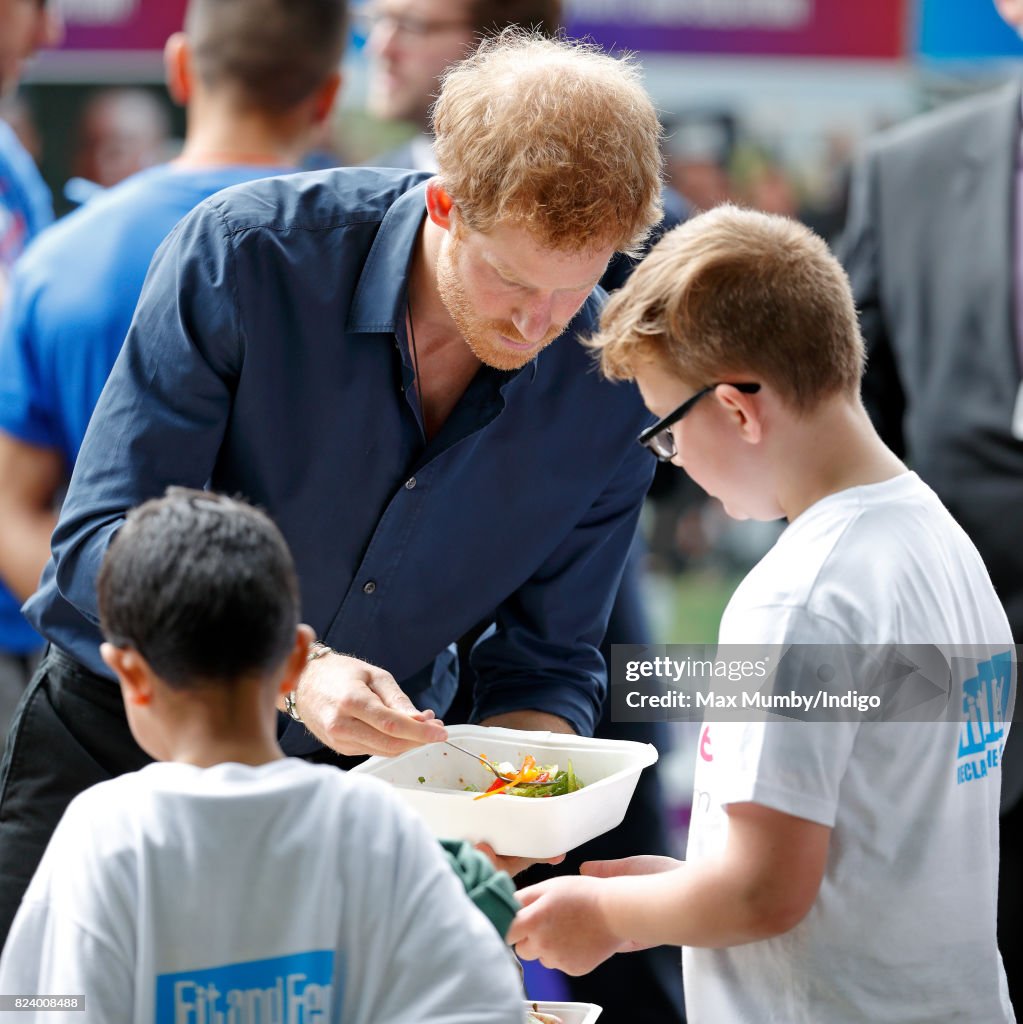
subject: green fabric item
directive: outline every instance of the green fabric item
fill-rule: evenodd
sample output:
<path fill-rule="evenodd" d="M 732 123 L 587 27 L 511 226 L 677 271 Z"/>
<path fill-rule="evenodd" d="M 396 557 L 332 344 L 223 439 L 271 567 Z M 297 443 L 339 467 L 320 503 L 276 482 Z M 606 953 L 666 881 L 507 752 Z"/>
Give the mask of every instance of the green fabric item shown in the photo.
<path fill-rule="evenodd" d="M 488 858 L 466 841 L 454 840 L 439 840 L 440 844 L 452 868 L 458 876 L 471 900 L 494 925 L 501 937 L 505 938 L 519 907 L 515 894 L 515 884 L 506 872 L 497 870 Z"/>

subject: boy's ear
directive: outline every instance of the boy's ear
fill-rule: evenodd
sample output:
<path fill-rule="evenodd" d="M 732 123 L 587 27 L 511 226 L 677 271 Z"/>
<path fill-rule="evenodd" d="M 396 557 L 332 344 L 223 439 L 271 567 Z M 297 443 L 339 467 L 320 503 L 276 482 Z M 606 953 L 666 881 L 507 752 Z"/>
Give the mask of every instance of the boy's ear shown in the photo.
<path fill-rule="evenodd" d="M 742 440 L 752 444 L 759 444 L 763 437 L 763 408 L 761 403 L 757 401 L 759 394 L 747 394 L 728 384 L 721 384 L 715 389 L 714 396 L 735 424 Z"/>
<path fill-rule="evenodd" d="M 169 93 L 173 101 L 180 106 L 186 106 L 191 98 L 193 86 L 191 51 L 185 32 L 175 32 L 166 41 L 163 54 L 165 81 Z"/>
<path fill-rule="evenodd" d="M 279 687 L 279 692 L 283 694 L 295 690 L 298 680 L 307 664 L 309 648 L 315 639 L 315 631 L 308 625 L 301 623 L 296 628 L 295 642 L 286 662 L 285 669 Z"/>
<path fill-rule="evenodd" d="M 139 652 L 131 648 L 122 648 L 104 641 L 100 647 L 101 658 L 115 674 L 120 684 L 125 701 L 140 706 L 149 704 L 153 697 L 152 675 L 148 664 Z"/>
<path fill-rule="evenodd" d="M 445 230 L 451 230 L 452 226 L 454 205 L 453 201 L 444 187 L 440 178 L 434 177 L 427 182 L 426 189 L 426 203 L 428 214 L 433 222 Z"/>

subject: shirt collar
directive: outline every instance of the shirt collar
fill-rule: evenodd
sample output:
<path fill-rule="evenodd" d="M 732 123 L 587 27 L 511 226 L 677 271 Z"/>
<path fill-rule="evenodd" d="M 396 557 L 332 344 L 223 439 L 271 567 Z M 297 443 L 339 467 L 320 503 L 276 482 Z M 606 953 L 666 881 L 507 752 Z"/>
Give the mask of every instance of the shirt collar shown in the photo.
<path fill-rule="evenodd" d="M 363 267 L 346 323 L 346 333 L 394 333 L 404 316 L 407 282 L 419 229 L 426 214 L 424 181 L 397 198 L 388 209 L 384 216 Z"/>
<path fill-rule="evenodd" d="M 377 333 L 398 334 L 398 324 L 403 324 L 406 306 L 407 281 L 420 227 L 426 214 L 424 181 L 403 194 L 387 210 L 363 267 L 349 313 L 346 328 L 346 333 Z M 514 379 L 534 380 L 537 372 L 537 364 L 540 353 L 520 370 L 510 374 L 499 387 L 503 394 Z"/>

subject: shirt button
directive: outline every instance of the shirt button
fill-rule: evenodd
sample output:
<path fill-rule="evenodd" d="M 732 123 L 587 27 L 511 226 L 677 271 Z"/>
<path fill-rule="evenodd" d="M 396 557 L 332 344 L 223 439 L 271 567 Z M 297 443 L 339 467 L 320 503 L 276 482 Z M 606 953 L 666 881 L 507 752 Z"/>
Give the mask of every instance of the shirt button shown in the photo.
<path fill-rule="evenodd" d="M 364 594 L 370 594 L 374 593 L 376 589 L 376 585 L 375 581 L 370 580 L 364 584 L 363 589 Z"/>
<path fill-rule="evenodd" d="M 406 481 L 404 486 L 407 490 L 411 490 L 415 488 L 417 484 L 417 479 L 413 476 Z"/>

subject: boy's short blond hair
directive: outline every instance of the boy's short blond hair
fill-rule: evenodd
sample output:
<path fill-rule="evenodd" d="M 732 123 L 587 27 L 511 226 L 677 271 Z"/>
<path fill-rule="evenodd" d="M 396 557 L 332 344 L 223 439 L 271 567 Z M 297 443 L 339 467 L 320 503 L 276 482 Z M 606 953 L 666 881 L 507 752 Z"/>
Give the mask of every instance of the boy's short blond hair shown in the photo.
<path fill-rule="evenodd" d="M 742 375 L 769 384 L 798 411 L 809 411 L 829 395 L 858 393 L 864 362 L 864 349 L 848 278 L 825 242 L 806 227 L 788 218 L 722 205 L 694 218 L 667 233 L 604 308 L 599 333 L 589 341 L 598 354 L 603 373 L 611 379 L 634 379 L 638 368 L 651 360 L 696 388 Z"/>
<path fill-rule="evenodd" d="M 662 216 L 660 123 L 632 58 L 614 59 L 592 45 L 511 29 L 483 41 L 473 55 L 448 69 L 432 113 L 436 154 L 443 183 L 466 227 L 484 233 L 503 220 L 524 227 L 542 244 L 558 251 L 585 252 L 612 245 L 616 251 L 634 252 Z"/>

